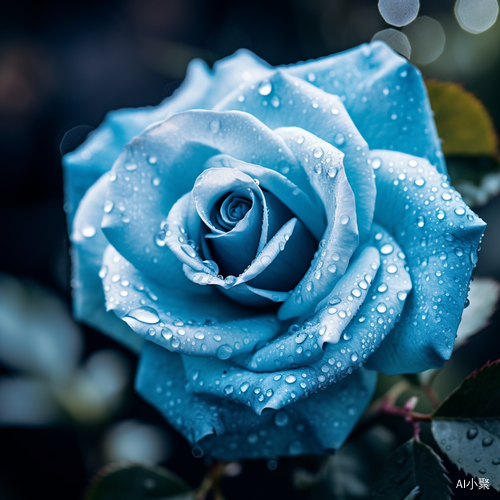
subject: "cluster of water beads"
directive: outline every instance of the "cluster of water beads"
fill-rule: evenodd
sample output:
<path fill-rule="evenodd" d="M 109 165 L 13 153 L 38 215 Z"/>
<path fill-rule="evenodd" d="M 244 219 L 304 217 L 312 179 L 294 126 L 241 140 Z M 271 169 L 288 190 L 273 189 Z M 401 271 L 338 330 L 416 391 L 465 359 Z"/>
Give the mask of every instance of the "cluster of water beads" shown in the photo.
<path fill-rule="evenodd" d="M 469 243 L 463 236 L 465 228 L 477 218 L 469 211 L 458 193 L 451 188 L 447 176 L 437 173 L 426 160 L 409 157 L 401 154 L 384 161 L 380 158 L 372 158 L 372 165 L 376 173 L 384 163 L 384 179 L 388 172 L 394 180 L 393 184 L 403 195 L 404 209 L 403 220 L 412 221 L 414 225 L 403 223 L 401 233 L 402 239 L 407 241 L 407 251 L 410 256 L 410 270 L 414 279 L 415 308 L 412 312 L 412 324 L 432 328 L 437 336 L 440 332 L 447 340 L 447 348 L 451 350 L 453 343 L 453 329 L 448 325 L 438 327 L 447 315 L 448 303 L 461 306 L 466 300 L 470 272 L 477 262 L 477 252 L 473 242 Z M 432 304 L 429 308 L 429 299 Z"/>

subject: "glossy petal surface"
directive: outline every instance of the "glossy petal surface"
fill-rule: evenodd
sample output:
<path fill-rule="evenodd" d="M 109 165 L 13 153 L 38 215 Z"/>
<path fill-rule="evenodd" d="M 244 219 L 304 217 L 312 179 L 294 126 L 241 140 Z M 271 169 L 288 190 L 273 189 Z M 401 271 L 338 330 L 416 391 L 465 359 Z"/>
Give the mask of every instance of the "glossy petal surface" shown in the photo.
<path fill-rule="evenodd" d="M 238 305 L 212 288 L 195 285 L 202 293 L 198 294 L 187 292 L 171 287 L 166 287 L 140 273 L 112 247 L 108 246 L 104 254 L 104 265 L 107 271 L 103 279 L 107 310 L 111 310 L 124 321 L 141 337 L 149 340 L 167 349 L 192 356 L 214 356 L 219 359 L 226 359 L 239 353 L 248 352 L 260 341 L 269 339 L 276 335 L 281 326 L 275 315 L 269 314 L 256 315 L 253 310 Z"/>
<path fill-rule="evenodd" d="M 269 409 L 259 416 L 246 406 L 211 395 L 190 393 L 185 391 L 186 377 L 184 373 L 180 356 L 148 343 L 143 350 L 135 387 L 145 399 L 157 408 L 174 427 L 206 454 L 229 460 L 287 455 L 332 453 L 342 445 L 369 401 L 375 387 L 376 373 L 361 368 L 347 378 L 323 391 L 280 411 Z"/>
<path fill-rule="evenodd" d="M 462 200 L 460 195 L 450 186 L 448 177 L 441 174 L 426 160 L 401 153 L 385 151 L 372 151 L 372 165 L 375 170 L 378 195 L 375 216 L 375 220 L 393 234 L 405 253 L 413 286 L 400 322 L 369 362 L 369 367 L 388 374 L 415 372 L 441 367 L 451 355 L 456 333 L 466 300 L 470 276 L 477 259 L 477 249 L 485 228 L 484 222 L 475 215 Z"/>
<path fill-rule="evenodd" d="M 103 330 L 111 337 L 135 351 L 139 351 L 143 341 L 122 321 L 112 312 L 107 312 L 105 306 L 105 299 L 102 281 L 102 276 L 107 270 L 102 267 L 103 255 L 108 243 L 100 228 L 100 223 L 106 206 L 105 199 L 108 174 L 104 174 L 86 193 L 76 213 L 71 236 L 71 241 L 73 248 L 73 311 L 76 318 L 98 329 Z"/>
<path fill-rule="evenodd" d="M 396 150 L 428 159 L 441 172 L 447 172 L 424 82 L 419 70 L 404 58 L 396 53 L 383 42 L 375 41 L 335 55 L 312 61 L 287 67 L 284 71 L 292 75 L 300 77 L 329 93 L 340 96 L 349 115 L 371 150 L 377 149 Z"/>

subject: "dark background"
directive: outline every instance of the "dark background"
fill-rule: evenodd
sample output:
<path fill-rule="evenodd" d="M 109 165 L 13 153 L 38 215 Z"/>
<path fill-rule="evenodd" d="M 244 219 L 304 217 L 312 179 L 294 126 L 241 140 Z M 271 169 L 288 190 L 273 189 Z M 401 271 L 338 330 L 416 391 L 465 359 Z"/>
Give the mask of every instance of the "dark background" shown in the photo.
<path fill-rule="evenodd" d="M 27 277 L 55 292 L 70 306 L 70 268 L 63 202 L 60 144 L 65 132 L 77 126 L 97 127 L 109 109 L 156 104 L 173 92 L 184 76 L 188 61 L 199 56 L 210 64 L 244 46 L 274 65 L 324 56 L 369 41 L 376 32 L 388 27 L 378 12 L 376 0 L 154 0 L 43 2 L 34 3 L 18 0 L 2 6 L 0 24 L 0 271 L 22 278 Z M 12 426 L 0 428 L 0 498 L 11 500 L 38 498 L 80 499 L 88 482 L 104 459 L 95 456 L 107 421 L 97 426 L 52 425 L 46 426 Z M 424 75 L 461 82 L 484 102 L 500 129 L 500 64 L 498 55 L 500 44 L 500 21 L 484 34 L 463 38 L 453 14 L 453 0 L 422 0 L 420 13 L 441 20 L 448 38 L 444 54 L 435 62 L 421 68 Z M 240 477 L 225 479 L 224 488 L 228 500 L 250 498 L 307 498 L 310 492 L 293 487 L 292 472 L 298 464 L 315 471 L 315 460 L 280 460 L 277 469 L 271 472 L 264 461 L 245 462 Z M 166 427 L 172 452 L 164 463 L 195 487 L 200 483 L 205 470 L 205 460 L 193 458 L 190 446 L 130 389 L 119 411 L 110 418 L 117 420 L 131 418 Z M 449 380 L 441 385 L 452 388 L 461 378 L 490 359 L 499 359 L 498 314 L 491 325 L 453 358 Z M 495 200 L 476 210 L 489 223 L 476 275 L 500 278 L 500 202 Z M 85 327 L 85 356 L 105 347 L 119 350 L 134 370 L 136 358 L 100 333 Z M 450 462 L 445 462 L 454 482 L 465 477 Z M 409 437 L 409 428 L 394 428 L 400 437 Z M 477 498 L 492 498 L 491 492 L 470 493 Z M 457 498 L 468 498 L 465 492 L 454 489 Z M 9 373 L 8 368 L 0 366 L 0 375 Z"/>

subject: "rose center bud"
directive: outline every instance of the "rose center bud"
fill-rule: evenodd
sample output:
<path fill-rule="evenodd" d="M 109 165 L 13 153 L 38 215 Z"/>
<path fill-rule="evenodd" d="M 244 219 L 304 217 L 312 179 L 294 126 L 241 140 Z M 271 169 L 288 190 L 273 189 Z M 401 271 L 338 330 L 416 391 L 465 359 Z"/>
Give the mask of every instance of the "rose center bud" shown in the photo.
<path fill-rule="evenodd" d="M 220 275 L 224 278 L 229 276 L 240 277 L 242 282 L 253 288 L 281 292 L 288 292 L 294 288 L 306 272 L 317 248 L 318 242 L 298 216 L 292 206 L 288 206 L 281 198 L 288 200 L 281 192 L 272 192 L 266 188 L 266 181 L 259 182 L 255 175 L 251 176 L 235 168 L 209 168 L 198 178 L 192 193 L 198 215 L 203 222 L 199 239 L 200 255 L 203 259 L 214 261 L 218 267 Z M 285 299 L 280 294 L 280 301 Z"/>
<path fill-rule="evenodd" d="M 221 198 L 216 204 L 212 210 L 211 219 L 218 228 L 225 231 L 229 231 L 233 229 L 240 220 L 242 220 L 247 213 L 252 208 L 253 202 L 250 196 L 243 191 L 229 193 L 225 198 Z"/>

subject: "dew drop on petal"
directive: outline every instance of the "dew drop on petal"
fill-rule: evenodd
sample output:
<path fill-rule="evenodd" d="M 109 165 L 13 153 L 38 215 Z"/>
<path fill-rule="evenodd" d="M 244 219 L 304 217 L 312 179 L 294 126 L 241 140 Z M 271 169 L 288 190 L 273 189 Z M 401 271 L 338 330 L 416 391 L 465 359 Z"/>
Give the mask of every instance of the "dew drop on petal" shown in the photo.
<path fill-rule="evenodd" d="M 283 427 L 287 425 L 289 421 L 289 417 L 287 413 L 285 411 L 281 410 L 277 411 L 274 417 L 274 421 L 277 427 Z"/>
<path fill-rule="evenodd" d="M 126 316 L 137 320 L 143 323 L 150 324 L 157 324 L 160 320 L 159 316 L 156 310 L 148 306 L 144 306 L 133 310 L 126 315 Z"/>
<path fill-rule="evenodd" d="M 222 344 L 217 350 L 217 357 L 222 360 L 226 360 L 230 358 L 232 354 L 233 350 L 228 344 Z"/>
<path fill-rule="evenodd" d="M 96 229 L 94 226 L 90 225 L 85 225 L 81 230 L 81 232 L 84 237 L 89 238 L 93 237 L 96 233 Z"/>
<path fill-rule="evenodd" d="M 260 95 L 265 96 L 269 95 L 271 93 L 272 89 L 272 85 L 270 81 L 266 79 L 261 82 L 258 87 L 258 91 Z"/>

